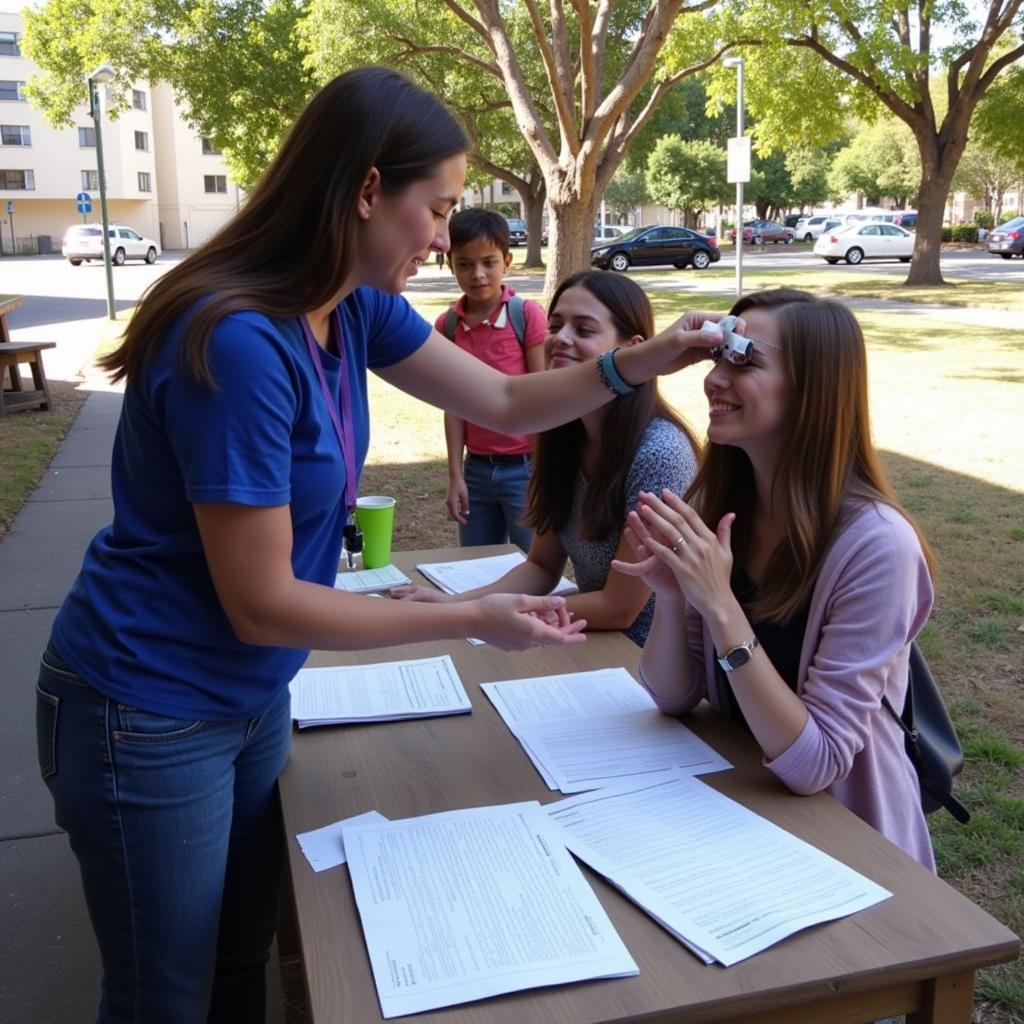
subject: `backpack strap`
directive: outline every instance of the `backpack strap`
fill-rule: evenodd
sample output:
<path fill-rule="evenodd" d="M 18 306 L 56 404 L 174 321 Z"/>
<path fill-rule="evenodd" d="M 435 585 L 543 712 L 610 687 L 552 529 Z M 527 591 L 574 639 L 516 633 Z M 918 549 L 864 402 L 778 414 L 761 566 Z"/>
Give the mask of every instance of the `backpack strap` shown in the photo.
<path fill-rule="evenodd" d="M 506 304 L 509 319 L 516 338 L 521 348 L 525 349 L 525 299 L 517 294 L 510 298 Z"/>
<path fill-rule="evenodd" d="M 454 341 L 458 324 L 458 317 L 453 303 L 446 312 L 444 321 L 442 327 L 442 332 L 449 340 Z"/>

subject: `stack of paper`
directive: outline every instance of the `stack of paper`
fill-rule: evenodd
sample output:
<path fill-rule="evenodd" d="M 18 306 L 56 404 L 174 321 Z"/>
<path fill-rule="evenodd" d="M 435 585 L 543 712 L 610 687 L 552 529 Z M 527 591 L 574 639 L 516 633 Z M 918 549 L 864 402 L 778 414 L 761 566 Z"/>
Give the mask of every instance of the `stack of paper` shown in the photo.
<path fill-rule="evenodd" d="M 383 568 L 348 571 L 337 573 L 334 588 L 354 593 L 371 593 L 384 591 L 411 582 L 409 578 L 391 563 Z"/>
<path fill-rule="evenodd" d="M 501 555 L 443 563 L 418 564 L 417 569 L 440 589 L 449 594 L 463 593 L 493 583 L 526 559 L 519 551 Z M 563 576 L 552 593 L 562 595 L 577 592 L 577 586 Z"/>
<path fill-rule="evenodd" d="M 679 721 L 662 714 L 644 689 L 622 668 L 617 668 L 484 684 L 480 685 L 550 788 L 571 794 L 612 785 L 622 780 L 671 770 L 676 774 L 696 775 L 728 769 L 733 766 Z"/>
<path fill-rule="evenodd" d="M 343 828 L 344 847 L 383 1016 L 389 1018 L 472 1001 L 508 992 L 599 978 L 634 976 L 639 971 L 586 880 L 562 844 L 558 832 L 535 801 L 508 805 L 458 810 L 387 823 L 350 824 Z"/>
<path fill-rule="evenodd" d="M 292 717 L 301 728 L 317 725 L 392 720 L 471 712 L 471 704 L 450 657 L 446 656 L 395 662 L 340 667 L 310 668 L 301 670 L 290 683 Z"/>
<path fill-rule="evenodd" d="M 562 830 L 569 849 L 599 872 L 705 961 L 732 965 L 807 927 L 846 916 L 887 899 L 892 894 L 841 863 L 693 778 L 675 777 L 605 789 L 555 803 L 544 809 Z"/>

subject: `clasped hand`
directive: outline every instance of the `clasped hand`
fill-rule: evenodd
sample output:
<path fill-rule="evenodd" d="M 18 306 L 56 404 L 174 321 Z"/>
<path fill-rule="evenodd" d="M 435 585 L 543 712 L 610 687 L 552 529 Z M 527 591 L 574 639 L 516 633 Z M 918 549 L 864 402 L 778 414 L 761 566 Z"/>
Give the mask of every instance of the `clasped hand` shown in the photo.
<path fill-rule="evenodd" d="M 736 515 L 729 513 L 721 519 L 714 533 L 706 526 L 694 509 L 667 488 L 660 497 L 648 492 L 641 492 L 636 510 L 630 512 L 625 532 L 629 544 L 637 558 L 636 562 L 613 561 L 612 566 L 616 571 L 641 578 L 655 593 L 659 601 L 672 602 L 684 598 L 703 617 L 710 620 L 734 599 L 731 588 L 733 557 L 731 550 L 731 527 Z"/>

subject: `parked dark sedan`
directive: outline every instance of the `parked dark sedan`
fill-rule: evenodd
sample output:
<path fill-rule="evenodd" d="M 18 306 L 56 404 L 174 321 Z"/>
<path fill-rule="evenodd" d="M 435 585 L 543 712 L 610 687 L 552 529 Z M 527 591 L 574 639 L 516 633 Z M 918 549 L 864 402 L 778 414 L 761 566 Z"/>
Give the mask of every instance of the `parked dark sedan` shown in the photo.
<path fill-rule="evenodd" d="M 999 255 L 1005 259 L 1010 259 L 1013 255 L 1024 256 L 1024 216 L 1018 216 L 993 229 L 987 236 L 987 248 L 990 253 Z"/>
<path fill-rule="evenodd" d="M 600 268 L 623 272 L 634 266 L 670 264 L 679 269 L 691 265 L 698 269 L 704 269 L 722 257 L 714 239 L 693 230 L 681 227 L 652 226 L 639 228 L 591 248 L 591 263 Z"/>
<path fill-rule="evenodd" d="M 506 218 L 509 227 L 510 245 L 515 246 L 527 244 L 527 233 L 526 224 L 524 220 L 517 218 Z"/>

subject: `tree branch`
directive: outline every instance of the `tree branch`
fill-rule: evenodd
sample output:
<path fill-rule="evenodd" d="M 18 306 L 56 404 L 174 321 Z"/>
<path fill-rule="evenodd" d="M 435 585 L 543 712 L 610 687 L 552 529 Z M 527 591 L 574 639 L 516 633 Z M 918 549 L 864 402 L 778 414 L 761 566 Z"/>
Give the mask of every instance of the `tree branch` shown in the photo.
<path fill-rule="evenodd" d="M 575 157 L 579 151 L 579 139 L 575 124 L 571 102 L 572 92 L 563 90 L 556 58 L 547 38 L 544 25 L 538 9 L 535 0 L 524 0 L 529 16 L 552 96 L 555 102 L 556 116 L 563 145 Z"/>
<path fill-rule="evenodd" d="M 445 6 L 461 20 L 470 27 L 471 30 L 478 35 L 489 48 L 491 48 L 491 41 L 484 25 L 474 17 L 458 3 L 454 0 L 443 0 Z"/>
<path fill-rule="evenodd" d="M 593 67 L 592 74 L 595 87 L 599 93 L 603 82 L 606 51 L 606 36 L 610 22 L 612 6 L 611 0 L 600 0 L 596 17 L 594 20 L 590 43 L 593 56 Z"/>
<path fill-rule="evenodd" d="M 401 43 L 404 49 L 395 53 L 395 59 L 404 60 L 416 55 L 432 53 L 450 54 L 457 57 L 461 61 L 468 63 L 493 76 L 499 81 L 503 81 L 500 69 L 494 63 L 489 63 L 458 47 L 450 45 L 434 44 L 419 44 L 407 38 L 400 36 L 391 36 L 397 43 Z"/>

